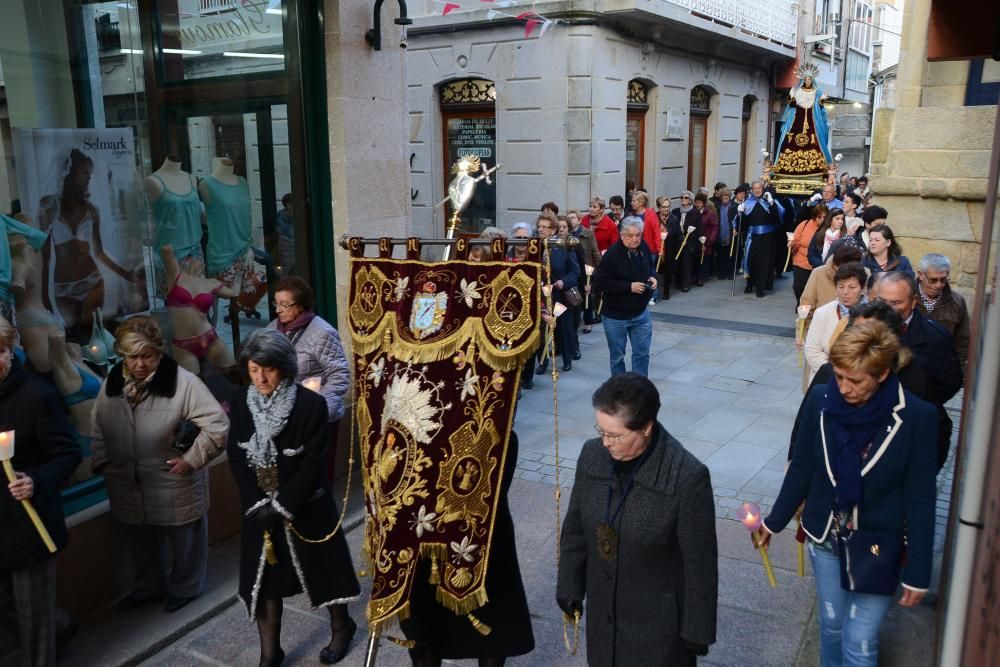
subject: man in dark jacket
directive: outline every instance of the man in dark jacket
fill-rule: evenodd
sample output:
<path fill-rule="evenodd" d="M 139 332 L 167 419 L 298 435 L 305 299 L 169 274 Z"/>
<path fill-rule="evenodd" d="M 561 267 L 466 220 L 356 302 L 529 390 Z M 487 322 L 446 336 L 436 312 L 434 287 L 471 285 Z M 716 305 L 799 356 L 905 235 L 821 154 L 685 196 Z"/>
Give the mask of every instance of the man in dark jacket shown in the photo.
<path fill-rule="evenodd" d="M 604 295 L 603 316 L 603 325 L 610 352 L 611 375 L 617 375 L 626 372 L 624 357 L 627 341 L 632 343 L 632 372 L 648 375 L 649 354 L 652 338 L 652 324 L 648 311 L 648 303 L 657 286 L 655 274 L 655 261 L 648 248 L 642 241 L 642 221 L 636 218 L 626 218 L 622 223 L 620 239 L 605 254 L 593 277 L 594 289 Z"/>
<path fill-rule="evenodd" d="M 944 465 L 950 448 L 952 423 L 943 405 L 962 388 L 963 373 L 953 341 L 947 331 L 938 324 L 926 318 L 917 308 L 919 297 L 916 282 L 910 275 L 900 272 L 888 272 L 880 275 L 873 288 L 873 293 L 903 317 L 904 324 L 900 342 L 914 354 L 914 362 L 926 370 L 929 381 L 929 391 L 928 400 L 936 406 L 938 415 L 938 471 Z"/>
<path fill-rule="evenodd" d="M 967 306 L 964 298 L 951 290 L 949 283 L 951 262 L 947 256 L 936 253 L 929 253 L 920 260 L 917 274 L 919 297 L 917 307 L 921 313 L 940 325 L 951 334 L 962 368 L 966 366 L 970 337 L 970 320 Z"/>
<path fill-rule="evenodd" d="M 0 599 L 13 599 L 17 614 L 18 630 L 25 665 L 54 665 L 56 661 L 55 559 L 43 542 L 22 504 L 25 499 L 32 503 L 58 550 L 67 545 L 67 533 L 59 493 L 81 461 L 81 452 L 55 392 L 45 384 L 29 376 L 13 356 L 14 330 L 8 322 L 0 317 L 0 432 L 12 432 L 14 451 L 12 463 L 17 478 L 8 484 L 5 476 L 0 499 Z"/>

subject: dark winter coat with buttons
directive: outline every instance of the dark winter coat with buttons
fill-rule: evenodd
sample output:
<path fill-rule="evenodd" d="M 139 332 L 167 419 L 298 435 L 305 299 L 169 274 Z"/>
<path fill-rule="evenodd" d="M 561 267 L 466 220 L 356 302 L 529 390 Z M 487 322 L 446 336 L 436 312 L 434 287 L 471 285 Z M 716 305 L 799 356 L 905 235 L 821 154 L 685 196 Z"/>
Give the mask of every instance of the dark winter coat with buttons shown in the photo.
<path fill-rule="evenodd" d="M 716 641 L 718 566 L 713 493 L 708 469 L 657 423 L 654 450 L 635 473 L 634 486 L 619 515 L 617 557 L 607 561 L 598 553 L 597 526 L 606 521 L 609 484 L 612 490 L 611 505 L 615 508 L 620 498 L 619 477 L 612 472 L 613 462 L 600 439 L 587 440 L 579 458 L 571 498 L 562 533 L 556 599 L 585 601 L 587 660 L 593 666 L 669 665 L 693 663 L 693 657 L 684 644 L 706 646 Z"/>

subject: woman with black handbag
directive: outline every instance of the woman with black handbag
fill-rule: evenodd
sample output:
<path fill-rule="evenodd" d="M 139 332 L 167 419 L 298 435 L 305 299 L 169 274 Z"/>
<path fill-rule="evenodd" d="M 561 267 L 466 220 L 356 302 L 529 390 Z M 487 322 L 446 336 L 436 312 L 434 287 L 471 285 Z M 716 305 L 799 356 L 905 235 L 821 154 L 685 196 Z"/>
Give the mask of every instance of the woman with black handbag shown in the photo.
<path fill-rule="evenodd" d="M 884 323 L 870 320 L 848 328 L 837 340 L 829 354 L 835 377 L 828 384 L 809 391 L 792 460 L 770 515 L 764 519 L 758 541 L 766 547 L 771 534 L 783 530 L 803 502 L 802 525 L 807 537 L 818 594 L 821 664 L 825 667 L 878 665 L 878 632 L 899 583 L 903 588 L 899 604 L 908 608 L 919 604 L 930 584 L 934 528 L 937 417 L 934 407 L 902 388 L 893 368 L 900 342 Z"/>

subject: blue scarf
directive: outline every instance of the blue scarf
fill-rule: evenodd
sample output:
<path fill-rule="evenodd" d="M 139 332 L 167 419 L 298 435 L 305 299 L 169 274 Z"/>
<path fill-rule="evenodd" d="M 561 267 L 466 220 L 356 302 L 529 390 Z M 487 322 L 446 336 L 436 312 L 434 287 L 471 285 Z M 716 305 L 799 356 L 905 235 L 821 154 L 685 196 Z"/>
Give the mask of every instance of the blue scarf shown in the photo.
<path fill-rule="evenodd" d="M 862 455 L 886 424 L 889 419 L 898 397 L 899 380 L 895 373 L 890 373 L 879 389 L 865 404 L 860 407 L 847 403 L 841 394 L 835 378 L 829 381 L 821 407 L 823 413 L 827 447 L 835 483 L 834 494 L 834 510 L 848 512 L 862 502 Z"/>

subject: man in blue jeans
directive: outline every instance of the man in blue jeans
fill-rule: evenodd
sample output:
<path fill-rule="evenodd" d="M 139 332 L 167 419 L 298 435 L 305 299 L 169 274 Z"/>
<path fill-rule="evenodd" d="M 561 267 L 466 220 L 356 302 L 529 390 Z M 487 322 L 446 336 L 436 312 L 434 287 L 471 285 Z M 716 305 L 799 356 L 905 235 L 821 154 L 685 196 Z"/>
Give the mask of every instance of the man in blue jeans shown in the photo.
<path fill-rule="evenodd" d="M 632 371 L 647 377 L 652 331 L 652 324 L 647 307 L 658 283 L 655 276 L 656 263 L 650 250 L 642 239 L 643 220 L 630 215 L 622 221 L 620 239 L 607 250 L 592 278 L 594 291 L 603 294 L 603 325 L 610 352 L 611 375 L 615 375 L 626 372 L 625 357 L 626 344 L 630 341 L 632 348 Z"/>

